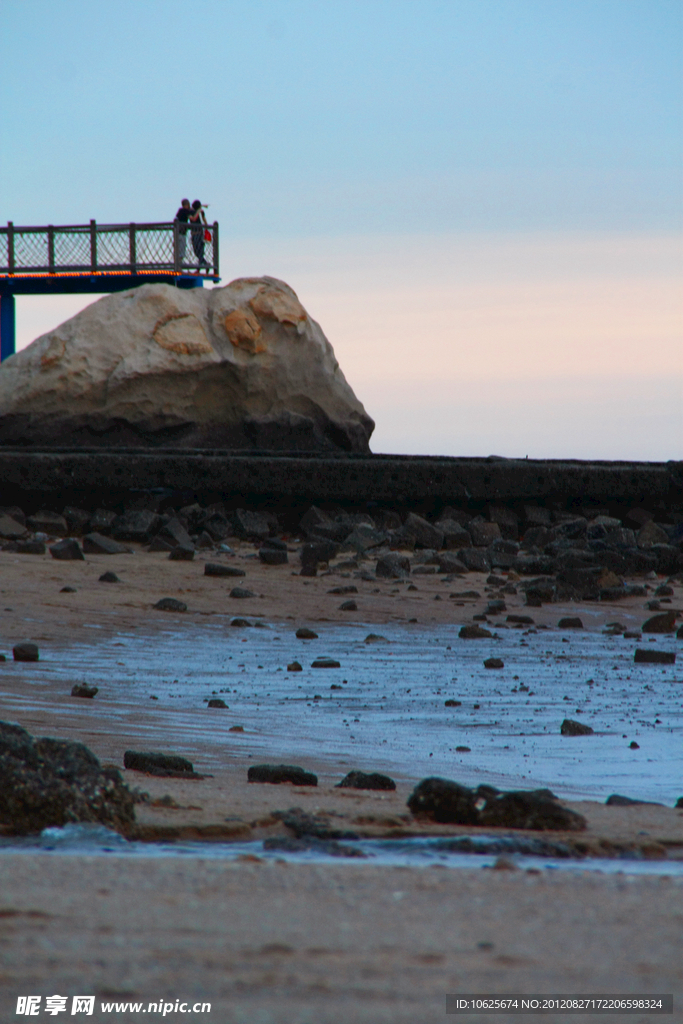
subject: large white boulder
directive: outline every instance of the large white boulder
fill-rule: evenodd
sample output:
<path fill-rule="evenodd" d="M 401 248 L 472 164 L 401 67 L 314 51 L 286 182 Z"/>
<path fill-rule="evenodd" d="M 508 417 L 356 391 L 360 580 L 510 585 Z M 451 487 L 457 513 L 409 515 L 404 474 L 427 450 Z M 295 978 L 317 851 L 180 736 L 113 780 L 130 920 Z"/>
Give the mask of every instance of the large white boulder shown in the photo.
<path fill-rule="evenodd" d="M 155 283 L 104 297 L 0 365 L 0 443 L 40 446 L 69 445 L 200 447 L 252 449 L 366 451 L 374 425 L 350 387 L 320 326 L 308 316 L 291 287 L 274 278 L 240 278 L 223 288 L 183 290 Z"/>

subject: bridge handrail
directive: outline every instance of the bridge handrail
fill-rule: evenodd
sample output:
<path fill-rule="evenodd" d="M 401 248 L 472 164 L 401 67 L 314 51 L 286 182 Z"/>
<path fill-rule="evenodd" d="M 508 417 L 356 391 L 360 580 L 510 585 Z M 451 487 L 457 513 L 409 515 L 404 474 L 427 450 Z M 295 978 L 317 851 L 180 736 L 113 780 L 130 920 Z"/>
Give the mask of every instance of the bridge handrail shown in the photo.
<path fill-rule="evenodd" d="M 0 228 L 0 274 L 20 274 L 99 273 L 109 271 L 127 271 L 131 273 L 144 270 L 166 271 L 177 274 L 192 271 L 218 276 L 219 270 L 218 221 L 208 225 L 182 224 L 177 220 L 161 222 L 116 224 L 98 224 L 94 219 L 84 225 L 17 226 L 11 222 Z"/>

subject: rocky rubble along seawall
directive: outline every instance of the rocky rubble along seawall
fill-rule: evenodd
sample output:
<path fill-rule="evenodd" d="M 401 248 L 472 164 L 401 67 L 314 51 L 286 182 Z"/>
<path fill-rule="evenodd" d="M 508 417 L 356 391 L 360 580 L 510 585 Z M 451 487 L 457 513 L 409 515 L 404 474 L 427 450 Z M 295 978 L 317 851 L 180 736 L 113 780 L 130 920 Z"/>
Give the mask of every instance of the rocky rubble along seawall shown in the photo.
<path fill-rule="evenodd" d="M 365 511 L 310 506 L 302 517 L 297 509 L 281 511 L 229 507 L 225 502 L 179 504 L 167 495 L 141 494 L 129 508 L 88 510 L 69 505 L 57 511 L 0 507 L 0 548 L 20 554 L 44 554 L 48 550 L 58 560 L 82 559 L 88 553 L 115 555 L 127 552 L 132 542 L 155 552 L 167 552 L 172 560 L 192 560 L 196 551 L 231 555 L 230 538 L 253 543 L 262 563 L 287 566 L 292 555 L 302 576 L 314 576 L 329 564 L 343 558 L 363 577 L 391 579 L 420 574 L 463 575 L 471 571 L 496 574 L 503 606 L 506 585 L 522 590 L 530 608 L 557 601 L 613 601 L 628 597 L 650 598 L 649 611 L 667 613 L 672 591 L 665 581 L 654 589 L 636 578 L 680 577 L 683 572 L 683 511 L 672 509 L 655 515 L 642 506 L 632 506 L 616 517 L 607 507 L 570 511 L 537 505 L 509 506 L 489 504 L 477 510 L 444 506 L 436 517 L 378 507 Z M 243 570 L 211 562 L 206 574 L 243 576 Z M 674 632 L 676 613 L 661 614 L 661 632 Z"/>
<path fill-rule="evenodd" d="M 104 297 L 4 362 L 0 370 L 0 444 L 38 447 L 71 446 L 130 446 L 366 452 L 374 424 L 352 391 L 320 326 L 311 319 L 288 284 L 269 277 L 240 279 L 223 288 L 180 290 L 164 284 L 147 285 Z"/>

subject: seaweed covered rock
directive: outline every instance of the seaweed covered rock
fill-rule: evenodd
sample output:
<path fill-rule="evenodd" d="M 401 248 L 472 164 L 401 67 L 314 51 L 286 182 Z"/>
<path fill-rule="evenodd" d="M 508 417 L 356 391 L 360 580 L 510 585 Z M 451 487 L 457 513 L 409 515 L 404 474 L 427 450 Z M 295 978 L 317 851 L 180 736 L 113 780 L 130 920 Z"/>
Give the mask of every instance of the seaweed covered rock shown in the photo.
<path fill-rule="evenodd" d="M 82 743 L 50 738 L 35 739 L 20 726 L 0 721 L 0 829 L 11 834 L 25 834 L 40 831 L 45 828 L 81 822 L 99 823 L 124 834 L 130 833 L 134 824 L 134 798 L 115 768 L 103 767 L 93 753 Z"/>

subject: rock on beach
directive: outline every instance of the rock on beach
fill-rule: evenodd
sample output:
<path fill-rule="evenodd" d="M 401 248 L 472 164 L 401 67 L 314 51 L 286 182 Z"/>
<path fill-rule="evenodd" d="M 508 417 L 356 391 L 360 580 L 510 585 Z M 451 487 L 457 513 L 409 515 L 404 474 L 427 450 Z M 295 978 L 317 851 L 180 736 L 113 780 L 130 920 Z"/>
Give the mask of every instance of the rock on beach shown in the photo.
<path fill-rule="evenodd" d="M 165 284 L 148 284 L 102 298 L 4 362 L 0 371 L 0 443 L 41 446 L 80 445 L 303 450 L 366 452 L 374 424 L 350 387 L 320 326 L 308 316 L 293 290 L 283 282 L 270 277 L 239 279 L 222 288 L 181 290 Z M 65 536 L 68 525 L 49 522 L 44 532 Z"/>

